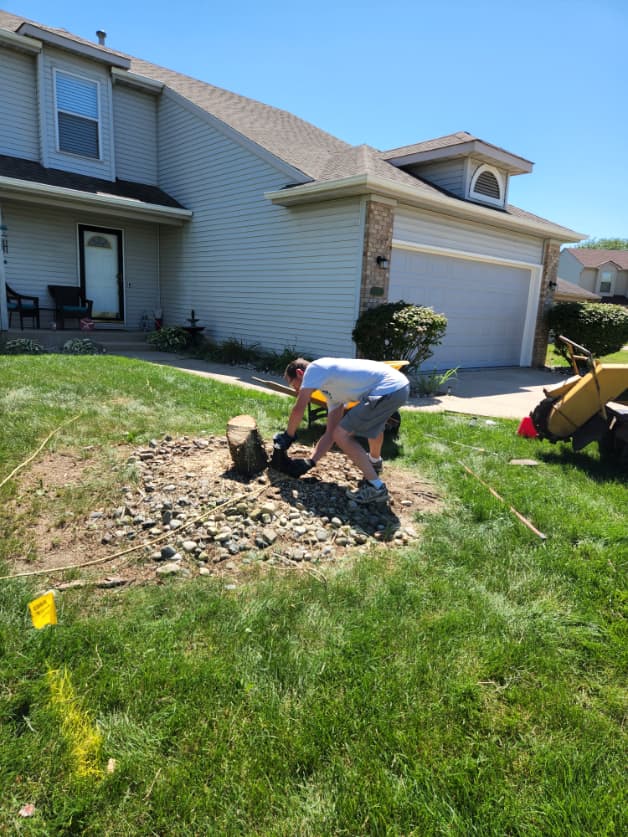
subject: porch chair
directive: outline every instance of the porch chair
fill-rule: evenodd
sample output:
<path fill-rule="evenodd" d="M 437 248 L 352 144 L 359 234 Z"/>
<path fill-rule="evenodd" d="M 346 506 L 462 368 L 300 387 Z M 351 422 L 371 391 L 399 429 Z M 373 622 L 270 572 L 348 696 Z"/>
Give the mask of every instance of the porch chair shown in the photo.
<path fill-rule="evenodd" d="M 91 317 L 92 311 L 93 301 L 85 297 L 81 289 L 77 286 L 57 285 L 48 285 L 48 290 L 53 300 L 57 328 L 65 329 L 65 319 L 75 319 L 79 320 L 85 317 Z"/>
<path fill-rule="evenodd" d="M 19 314 L 20 322 L 20 328 L 24 330 L 24 318 L 31 318 L 33 322 L 33 326 L 40 328 L 40 320 L 39 299 L 37 296 L 21 294 L 15 291 L 6 283 L 7 306 L 9 317 L 9 328 L 11 325 L 13 314 Z"/>

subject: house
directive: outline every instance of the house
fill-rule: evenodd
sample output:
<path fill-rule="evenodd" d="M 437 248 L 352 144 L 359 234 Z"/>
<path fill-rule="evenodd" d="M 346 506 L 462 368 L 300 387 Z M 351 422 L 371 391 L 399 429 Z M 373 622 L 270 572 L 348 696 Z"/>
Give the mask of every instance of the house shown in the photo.
<path fill-rule="evenodd" d="M 102 31 L 93 42 L 0 10 L 0 71 L 3 81 L 0 120 L 0 224 L 4 231 L 5 258 L 0 261 L 0 328 L 8 327 L 3 282 L 20 292 L 39 295 L 42 309 L 52 307 L 48 284 L 78 285 L 93 302 L 96 327 L 137 329 L 143 318 L 161 308 L 165 325 L 184 324 L 193 308 L 206 333 L 218 341 L 232 337 L 279 351 L 289 347 L 308 355 L 355 356 L 351 333 L 359 312 L 369 306 L 400 299 L 432 307 L 448 317 L 447 335 L 431 361 L 431 368 L 543 364 L 546 340 L 543 312 L 551 300 L 561 245 L 585 236 L 508 204 L 509 178 L 532 172 L 530 161 L 464 132 L 382 152 L 366 145 L 352 146 L 293 115 L 111 49 Z"/>
<path fill-rule="evenodd" d="M 553 298 L 554 302 L 600 302 L 601 296 L 585 289 L 578 285 L 558 277 L 556 286 Z"/>
<path fill-rule="evenodd" d="M 580 248 L 575 247 L 563 249 L 560 256 L 559 271 L 561 277 L 601 297 L 601 301 L 624 305 L 628 305 L 628 250 L 610 250 L 591 248 Z"/>

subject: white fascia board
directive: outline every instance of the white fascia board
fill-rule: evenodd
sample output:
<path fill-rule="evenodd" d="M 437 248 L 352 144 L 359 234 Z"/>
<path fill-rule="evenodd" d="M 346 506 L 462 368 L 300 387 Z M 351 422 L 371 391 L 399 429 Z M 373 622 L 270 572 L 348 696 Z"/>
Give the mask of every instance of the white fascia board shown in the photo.
<path fill-rule="evenodd" d="M 534 167 L 532 162 L 479 140 L 472 140 L 434 149 L 387 157 L 383 158 L 395 166 L 407 166 L 412 164 L 433 162 L 444 159 L 472 155 L 478 155 L 486 159 L 500 164 L 507 168 L 511 174 L 530 173 Z"/>
<path fill-rule="evenodd" d="M 134 199 L 100 193 L 94 193 L 3 177 L 0 177 L 0 196 L 42 205 L 59 206 L 67 208 L 79 208 L 83 211 L 107 212 L 120 216 L 141 220 L 146 220 L 162 224 L 180 226 L 192 218 L 193 211 L 142 202 Z"/>
<path fill-rule="evenodd" d="M 41 52 L 43 45 L 41 41 L 30 37 L 26 37 L 16 34 L 10 30 L 0 29 L 0 46 L 4 46 L 28 53 L 35 54 Z"/>
<path fill-rule="evenodd" d="M 117 67 L 111 67 L 111 73 L 112 79 L 114 83 L 119 83 L 151 93 L 156 94 L 161 93 L 165 86 L 162 82 L 121 69 Z"/>
<path fill-rule="evenodd" d="M 73 39 L 37 26 L 30 23 L 24 23 L 19 28 L 19 34 L 34 37 L 43 42 L 88 58 L 125 69 L 129 69 L 131 65 L 130 59 L 102 48 L 95 44 L 94 45 L 79 41 Z"/>
<path fill-rule="evenodd" d="M 504 213 L 476 204 L 455 199 L 439 193 L 425 193 L 416 188 L 369 175 L 358 175 L 348 178 L 300 185 L 278 191 L 265 193 L 265 197 L 273 203 L 289 206 L 295 204 L 335 199 L 350 195 L 365 194 L 382 195 L 411 206 L 430 209 L 452 216 L 481 222 L 491 226 L 511 229 L 563 242 L 577 242 L 583 239 L 584 235 L 548 222 L 540 223 L 530 219 Z"/>
<path fill-rule="evenodd" d="M 189 99 L 165 85 L 163 95 L 177 101 L 181 106 L 194 113 L 208 123 L 215 129 L 234 142 L 245 148 L 253 154 L 275 168 L 292 181 L 304 184 L 312 182 L 311 178 L 306 175 L 300 170 L 290 165 L 209 112 Z"/>

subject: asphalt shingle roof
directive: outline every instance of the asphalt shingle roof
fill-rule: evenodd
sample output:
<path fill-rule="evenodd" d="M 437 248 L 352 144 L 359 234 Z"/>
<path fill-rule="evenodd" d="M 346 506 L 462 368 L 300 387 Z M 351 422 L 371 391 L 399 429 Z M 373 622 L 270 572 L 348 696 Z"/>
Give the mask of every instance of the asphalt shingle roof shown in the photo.
<path fill-rule="evenodd" d="M 568 248 L 568 252 L 572 254 L 585 268 L 597 268 L 611 261 L 623 270 L 628 270 L 628 250 L 613 250 L 590 248 L 574 248 Z"/>
<path fill-rule="evenodd" d="M 369 175 L 414 189 L 418 194 L 446 197 L 458 207 L 465 202 L 417 177 L 409 174 L 387 162 L 387 158 L 423 150 L 445 147 L 478 139 L 465 131 L 443 137 L 383 152 L 366 145 L 352 146 L 291 113 L 262 103 L 179 73 L 104 47 L 99 47 L 104 52 L 130 59 L 132 72 L 160 82 L 196 105 L 248 139 L 300 172 L 306 180 L 320 182 L 339 180 L 358 175 Z M 98 46 L 64 30 L 51 28 L 19 16 L 0 10 L 0 27 L 15 32 L 25 23 L 31 23 L 39 28 L 91 47 Z M 510 205 L 505 210 L 486 208 L 503 216 L 510 215 L 553 227 L 551 232 L 565 230 L 566 240 L 573 239 L 572 231 Z"/>
<path fill-rule="evenodd" d="M 7 177 L 95 194 L 126 198 L 142 202 L 173 208 L 183 208 L 176 200 L 157 187 L 118 179 L 111 181 L 51 168 L 44 168 L 40 163 L 0 154 L 0 176 Z"/>

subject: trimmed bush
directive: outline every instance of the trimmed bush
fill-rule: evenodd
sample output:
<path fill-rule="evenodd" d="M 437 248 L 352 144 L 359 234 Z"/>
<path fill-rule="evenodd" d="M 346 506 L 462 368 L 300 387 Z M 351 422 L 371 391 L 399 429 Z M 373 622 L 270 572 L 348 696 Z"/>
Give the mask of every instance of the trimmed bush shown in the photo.
<path fill-rule="evenodd" d="M 408 304 L 404 300 L 392 303 L 387 303 L 364 311 L 357 320 L 352 336 L 360 353 L 365 357 L 375 360 L 408 360 L 411 367 L 418 367 L 433 354 L 433 348 L 441 343 L 447 327 L 447 320 L 444 315 L 435 313 L 432 308 Z"/>
<path fill-rule="evenodd" d="M 17 338 L 6 341 L 1 348 L 1 353 L 10 355 L 19 354 L 26 354 L 30 355 L 46 353 L 47 349 L 38 342 L 34 340 L 26 338 Z"/>
<path fill-rule="evenodd" d="M 150 333 L 147 337 L 147 342 L 152 346 L 159 351 L 170 352 L 175 352 L 184 350 L 191 344 L 191 335 L 182 327 L 176 326 L 174 327 L 166 327 Z"/>
<path fill-rule="evenodd" d="M 594 356 L 599 357 L 619 351 L 628 341 L 628 309 L 618 305 L 599 303 L 575 302 L 559 302 L 548 312 L 548 324 L 554 336 L 555 349 L 563 356 L 569 358 L 568 346 L 561 341 L 558 336 L 562 335 L 589 350 Z"/>
<path fill-rule="evenodd" d="M 75 355 L 98 354 L 103 353 L 103 350 L 89 338 L 75 338 L 64 342 L 62 349 L 62 353 Z"/>

